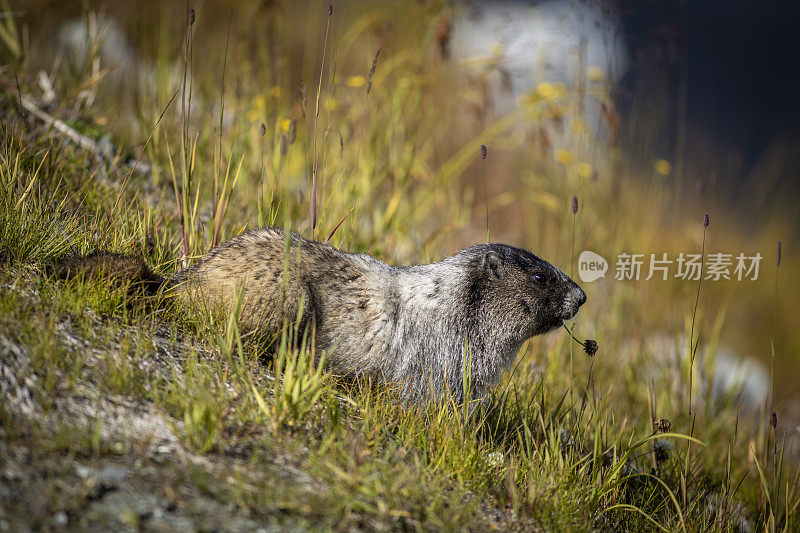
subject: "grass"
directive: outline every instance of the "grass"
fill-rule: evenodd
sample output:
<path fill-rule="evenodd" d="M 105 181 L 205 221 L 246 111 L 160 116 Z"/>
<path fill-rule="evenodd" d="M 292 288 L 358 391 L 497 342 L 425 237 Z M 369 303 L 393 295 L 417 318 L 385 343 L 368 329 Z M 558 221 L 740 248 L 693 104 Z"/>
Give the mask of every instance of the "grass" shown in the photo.
<path fill-rule="evenodd" d="M 740 411 L 732 395 L 714 397 L 709 384 L 714 348 L 735 341 L 743 319 L 773 360 L 788 370 L 791 292 L 776 294 L 770 281 L 747 288 L 704 283 L 702 297 L 693 284 L 609 283 L 588 287 L 589 303 L 574 327 L 575 336 L 597 338 L 601 349 L 594 358 L 584 357 L 563 332 L 531 340 L 486 403 L 469 418 L 458 405 L 402 408 L 390 392 L 358 382 L 339 382 L 313 354 L 313 339 L 286 332 L 273 359 L 265 361 L 256 344 L 238 333 L 235 312 L 222 320 L 197 309 L 148 305 L 98 280 L 57 281 L 48 275 L 47 264 L 63 254 L 105 250 L 142 256 L 156 271 L 167 275 L 220 242 L 265 220 L 397 263 L 438 259 L 468 241 L 510 238 L 503 221 L 520 222 L 515 239 L 555 262 L 570 262 L 576 249 L 651 250 L 757 245 L 761 236 L 741 243 L 714 231 L 734 233 L 734 213 L 689 197 L 684 212 L 671 209 L 674 191 L 658 177 L 638 180 L 634 164 L 587 133 L 578 137 L 568 154 L 532 153 L 525 146 L 540 146 L 545 126 L 564 120 L 579 96 L 551 85 L 520 101 L 520 115 L 465 126 L 456 102 L 474 97 L 426 54 L 432 37 L 427 30 L 442 8 L 410 2 L 399 19 L 380 6 L 368 11 L 274 8 L 269 32 L 247 26 L 247 13 L 199 11 L 189 24 L 184 5 L 160 8 L 140 43 L 148 83 L 123 87 L 90 65 L 72 65 L 51 73 L 59 95 L 84 95 L 48 111 L 82 132 L 107 131 L 120 151 L 102 162 L 20 108 L 20 94 L 36 97 L 35 73 L 51 59 L 47 50 L 31 53 L 15 16 L 2 19 L 5 69 L 2 75 L 0 143 L 0 331 L 3 362 L 31 401 L 0 405 L 0 463 L 16 476 L 4 476 L 1 520 L 40 527 L 57 525 L 61 511 L 75 527 L 142 526 L 153 520 L 187 520 L 197 526 L 250 529 L 257 524 L 323 529 L 410 529 L 681 530 L 797 530 L 800 496 L 797 442 L 786 423 L 771 428 L 764 414 Z M 724 305 L 735 298 L 766 299 L 767 319 L 728 316 Z M 646 342 L 664 332 L 682 355 L 681 338 L 704 344 L 708 355 L 673 358 L 667 347 Z M 104 469 L 121 465 L 129 472 L 125 487 L 107 480 L 111 496 L 99 496 L 95 486 Z M 715 209 L 709 244 L 695 212 Z M 774 410 L 791 417 L 789 383 Z M 151 171 L 137 172 L 130 164 L 141 153 Z M 781 269 L 797 267 L 787 245 Z M 76 478 L 80 465 L 92 468 L 94 478 Z M 491 166 L 480 157 L 482 144 L 491 149 Z M 587 180 L 584 165 L 591 165 L 599 177 Z M 607 86 L 592 87 L 605 99 Z"/>

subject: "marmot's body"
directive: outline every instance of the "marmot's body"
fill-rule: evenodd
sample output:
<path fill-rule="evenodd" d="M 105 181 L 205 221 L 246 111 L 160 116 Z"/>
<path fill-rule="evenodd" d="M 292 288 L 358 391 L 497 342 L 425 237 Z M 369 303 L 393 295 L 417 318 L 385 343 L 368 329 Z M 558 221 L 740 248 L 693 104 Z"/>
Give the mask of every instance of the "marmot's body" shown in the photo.
<path fill-rule="evenodd" d="M 463 399 L 463 375 L 470 376 L 472 398 L 482 398 L 514 359 L 524 340 L 562 325 L 562 321 L 573 317 L 586 299 L 585 293 L 560 270 L 525 250 L 498 244 L 476 245 L 438 263 L 395 268 L 367 254 L 349 254 L 291 233 L 288 242 L 284 230 L 265 228 L 248 232 L 221 245 L 188 269 L 180 272 L 167 281 L 171 291 L 195 304 L 231 308 L 238 290 L 242 297 L 240 320 L 243 329 L 269 336 L 278 334 L 283 326 L 299 320 L 305 329 L 312 326 L 317 350 L 326 350 L 328 364 L 334 372 L 345 375 L 363 375 L 401 386 L 406 397 L 418 400 L 448 392 L 457 400 Z M 104 260 L 111 272 L 114 258 Z"/>

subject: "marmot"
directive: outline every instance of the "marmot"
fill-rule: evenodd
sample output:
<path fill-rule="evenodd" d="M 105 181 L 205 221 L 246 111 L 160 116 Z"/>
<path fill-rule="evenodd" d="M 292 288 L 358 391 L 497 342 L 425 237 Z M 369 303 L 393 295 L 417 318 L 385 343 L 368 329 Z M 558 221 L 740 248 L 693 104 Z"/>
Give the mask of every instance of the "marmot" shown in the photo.
<path fill-rule="evenodd" d="M 363 376 L 400 387 L 404 398 L 418 402 L 447 393 L 458 402 L 465 400 L 463 376 L 469 375 L 469 399 L 482 399 L 514 360 L 524 340 L 562 326 L 563 321 L 574 317 L 587 298 L 583 290 L 562 271 L 528 251 L 503 244 L 482 244 L 471 246 L 435 264 L 394 267 L 369 255 L 342 252 L 334 247 L 271 227 L 249 231 L 220 245 L 192 266 L 167 279 L 158 278 L 141 260 L 107 253 L 61 261 L 55 271 L 64 278 L 88 270 L 139 282 L 149 292 L 163 286 L 178 299 L 231 309 L 236 293 L 241 294 L 241 329 L 275 337 L 284 325 L 298 322 L 304 328 L 313 327 L 316 349 L 326 351 L 327 364 L 334 373 L 347 376 Z"/>

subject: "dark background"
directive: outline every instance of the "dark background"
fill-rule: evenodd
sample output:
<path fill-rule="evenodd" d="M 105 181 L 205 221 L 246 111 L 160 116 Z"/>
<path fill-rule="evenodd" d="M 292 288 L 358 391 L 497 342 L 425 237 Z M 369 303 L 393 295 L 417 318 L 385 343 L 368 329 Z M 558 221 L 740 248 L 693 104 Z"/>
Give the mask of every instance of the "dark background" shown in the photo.
<path fill-rule="evenodd" d="M 762 179 L 775 190 L 800 191 L 799 151 L 800 145 L 800 95 L 798 89 L 800 62 L 800 48 L 797 37 L 800 18 L 800 2 L 789 0 L 754 1 L 750 0 L 648 0 L 617 3 L 630 53 L 630 68 L 619 89 L 619 104 L 626 119 L 651 128 L 659 107 L 666 112 L 658 115 L 667 122 L 657 140 L 662 149 L 677 155 L 680 119 L 686 118 L 686 169 L 707 184 L 718 185 L 736 197 L 748 189 L 747 182 Z M 685 82 L 685 106 L 681 105 L 680 90 Z M 649 102 L 642 106 L 635 103 L 643 97 Z M 768 169 L 771 176 L 758 176 Z"/>

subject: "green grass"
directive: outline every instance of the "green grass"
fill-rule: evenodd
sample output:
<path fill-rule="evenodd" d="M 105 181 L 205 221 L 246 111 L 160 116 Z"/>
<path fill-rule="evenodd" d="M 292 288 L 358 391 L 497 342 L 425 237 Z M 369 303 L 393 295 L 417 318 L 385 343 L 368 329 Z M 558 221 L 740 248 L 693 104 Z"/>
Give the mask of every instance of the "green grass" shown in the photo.
<path fill-rule="evenodd" d="M 699 245 L 699 202 L 689 199 L 683 212 L 668 209 L 674 191 L 657 177 L 635 180 L 631 162 L 586 134 L 567 157 L 528 152 L 521 131 L 538 143 L 542 124 L 559 119 L 576 102 L 573 94 L 534 93 L 523 102 L 524 125 L 514 116 L 471 127 L 469 138 L 456 134 L 444 96 L 460 86 L 426 56 L 432 22 L 441 8 L 408 3 L 373 73 L 369 73 L 379 42 L 372 34 L 389 15 L 386 10 L 336 12 L 331 20 L 324 70 L 320 60 L 328 17 L 321 3 L 306 32 L 289 33 L 308 13 L 276 8 L 270 33 L 245 31 L 227 38 L 227 18 L 197 13 L 185 94 L 178 71 L 182 72 L 183 6 L 165 8 L 140 38 L 143 66 L 162 73 L 151 86 L 120 89 L 78 65 L 56 72 L 58 94 L 85 96 L 50 111 L 86 133 L 108 131 L 121 153 L 105 165 L 17 107 L 17 86 L 9 70 L 2 75 L 0 143 L 0 329 L 3 359 L 31 392 L 34 411 L 24 416 L 11 404 L 0 407 L 0 465 L 25 474 L 0 480 L 17 495 L 2 499 L 0 520 L 46 527 L 63 511 L 72 525 L 137 527 L 155 519 L 153 509 L 202 527 L 265 524 L 320 529 L 503 529 L 536 527 L 547 530 L 737 530 L 744 521 L 757 530 L 797 530 L 800 495 L 796 438 L 768 428 L 764 414 L 739 413 L 732 399 L 713 399 L 706 386 L 708 358 L 694 361 L 693 413 L 688 417 L 689 361 L 677 361 L 645 341 L 667 331 L 676 340 L 694 333 L 709 350 L 736 336 L 738 316 L 730 317 L 725 303 L 743 294 L 704 285 L 696 316 L 692 317 L 696 285 L 599 284 L 574 328 L 579 336 L 599 339 L 600 351 L 592 360 L 576 349 L 564 331 L 528 342 L 516 365 L 473 417 L 465 417 L 463 406 L 402 407 L 390 392 L 361 383 L 342 383 L 313 357 L 313 339 L 279 340 L 276 357 L 265 361 L 256 343 L 239 335 L 234 316 L 219 318 L 192 308 L 150 306 L 96 279 L 57 280 L 48 275 L 47 264 L 64 254 L 102 250 L 139 255 L 162 274 L 263 219 L 323 240 L 336 228 L 331 243 L 400 263 L 436 259 L 485 234 L 483 173 L 495 194 L 487 200 L 492 238 L 510 234 L 503 223 L 513 216 L 523 228 L 516 238 L 554 261 L 569 265 L 573 235 L 576 248 L 659 250 L 666 239 L 672 247 Z M 87 465 L 98 475 L 105 466 L 124 465 L 130 472 L 126 485 L 98 498 L 96 481 L 76 478 L 74 465 Z M 35 72 L 48 53 L 17 55 L 6 43 L 22 95 L 36 95 Z M 772 283 L 752 287 L 746 296 L 781 315 L 792 293 L 771 300 Z M 316 230 L 308 221 L 314 156 L 318 166 Z M 578 165 L 599 150 L 596 182 L 580 177 Z M 302 44 L 303 54 L 270 55 L 279 39 Z M 734 214 L 715 207 L 711 229 L 731 227 Z M 125 160 L 142 154 L 152 167 L 149 173 L 133 172 Z M 769 323 L 746 317 L 769 348 Z M 140 419 L 161 430 L 155 437 L 136 429 Z M 778 336 L 777 357 L 792 353 L 785 336 Z M 576 217 L 568 209 L 574 193 L 582 199 Z M 672 429 L 654 430 L 654 421 L 668 418 Z M 490 146 L 489 158 L 479 164 L 480 144 Z M 17 35 L 6 17 L 3 37 Z M 787 255 L 781 268 L 793 268 L 797 258 Z M 297 73 L 306 81 L 298 97 Z M 115 505 L 119 494 L 133 498 Z"/>

